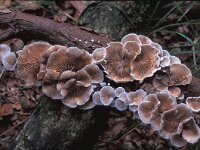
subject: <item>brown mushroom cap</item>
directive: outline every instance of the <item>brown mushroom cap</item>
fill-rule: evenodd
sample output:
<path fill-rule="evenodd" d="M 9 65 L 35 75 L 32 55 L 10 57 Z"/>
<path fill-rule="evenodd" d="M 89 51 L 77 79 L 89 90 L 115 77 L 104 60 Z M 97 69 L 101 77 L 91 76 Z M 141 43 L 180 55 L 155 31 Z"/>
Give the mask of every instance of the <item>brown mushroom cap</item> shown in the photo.
<path fill-rule="evenodd" d="M 127 51 L 131 58 L 131 59 L 135 59 L 137 56 L 138 55 L 141 53 L 141 48 L 139 44 L 137 42 L 133 41 L 129 41 L 125 43 L 124 46 L 124 47 Z"/>
<path fill-rule="evenodd" d="M 86 65 L 83 69 L 87 72 L 91 79 L 91 82 L 94 83 L 102 83 L 104 79 L 104 74 L 103 73 L 97 65 L 93 64 L 88 64 L 90 65 Z"/>
<path fill-rule="evenodd" d="M 77 84 L 83 85 L 81 86 L 87 87 L 91 85 L 92 83 L 92 81 L 89 75 L 86 71 L 82 69 L 82 70 L 77 71 L 74 77 L 75 80 L 76 78 Z"/>
<path fill-rule="evenodd" d="M 175 134 L 179 134 L 181 132 L 180 127 L 181 126 L 183 121 L 189 119 L 192 115 L 191 110 L 185 104 L 181 103 L 182 104 L 177 105 L 177 107 L 173 109 L 166 111 L 162 114 L 161 120 L 161 136 L 167 139 L 169 139 L 170 136 Z"/>
<path fill-rule="evenodd" d="M 153 75 L 156 71 L 160 69 L 159 65 L 160 63 L 160 59 L 158 55 L 159 51 L 159 50 L 154 47 L 150 45 L 141 45 L 141 51 L 140 55 L 137 56 L 135 60 L 131 61 L 131 76 L 136 80 L 142 80 L 148 77 L 154 76 Z"/>
<path fill-rule="evenodd" d="M 152 83 L 153 83 L 153 86 L 159 91 L 168 90 L 168 86 L 164 84 L 163 85 L 162 78 L 157 78 L 159 77 L 155 76 Z"/>
<path fill-rule="evenodd" d="M 168 90 L 171 95 L 177 98 L 180 96 L 181 96 L 181 89 L 178 87 L 169 87 Z"/>
<path fill-rule="evenodd" d="M 134 92 L 129 92 L 127 96 L 129 105 L 129 109 L 132 111 L 137 111 L 138 107 L 145 99 L 147 95 L 147 94 L 144 90 L 140 89 Z"/>
<path fill-rule="evenodd" d="M 174 86 L 185 85 L 190 83 L 192 79 L 192 74 L 190 70 L 186 65 L 182 64 L 174 64 L 170 66 L 170 68 L 169 75 L 164 77 L 163 78 L 163 83 L 169 86 Z"/>
<path fill-rule="evenodd" d="M 186 99 L 186 103 L 191 110 L 195 112 L 199 112 L 200 110 L 200 97 L 189 97 Z"/>
<path fill-rule="evenodd" d="M 51 45 L 45 42 L 35 42 L 33 43 L 28 45 L 23 48 L 24 49 L 17 52 L 17 53 L 19 56 L 16 63 L 15 70 L 14 70 L 17 77 L 28 83 L 26 84 L 33 85 L 37 80 L 37 73 L 39 72 L 40 64 L 40 60 L 43 52 L 47 50 Z"/>
<path fill-rule="evenodd" d="M 140 41 L 141 41 L 142 44 L 152 44 L 151 38 L 150 40 L 148 37 L 147 37 L 143 35 L 140 35 L 138 36 Z"/>
<path fill-rule="evenodd" d="M 130 34 L 129 34 L 123 37 L 121 41 L 123 44 L 124 44 L 129 41 L 133 41 L 132 42 L 134 41 L 138 43 L 138 44 L 142 44 L 140 38 L 139 40 L 139 36 L 136 34 L 132 33 Z"/>
<path fill-rule="evenodd" d="M 166 111 L 172 109 L 176 107 L 177 103 L 176 104 L 176 99 L 170 95 L 170 93 L 166 91 L 161 91 L 163 92 L 158 92 L 156 95 L 159 102 L 156 106 L 157 107 L 153 110 L 152 115 L 152 117 L 150 123 L 151 121 L 151 125 L 154 130 L 160 130 L 161 126 L 161 114 Z"/>
<path fill-rule="evenodd" d="M 101 101 L 100 95 L 100 91 L 97 91 L 93 94 L 92 99 L 95 105 L 103 105 Z"/>
<path fill-rule="evenodd" d="M 195 122 L 194 118 L 190 118 L 186 123 L 183 123 L 183 128 L 182 135 L 185 140 L 190 143 L 195 143 L 199 140 L 200 136 L 200 129 L 196 123 Z"/>
<path fill-rule="evenodd" d="M 126 91 L 125 90 L 123 87 L 119 87 L 115 89 L 115 93 L 116 97 L 119 97 L 120 94 Z"/>
<path fill-rule="evenodd" d="M 3 55 L 4 55 L 12 50 L 10 48 L 7 44 L 0 44 L 0 63 L 2 61 Z"/>
<path fill-rule="evenodd" d="M 70 80 L 66 82 L 67 83 L 63 85 L 61 90 L 61 94 L 65 97 L 62 100 L 63 104 L 71 108 L 75 108 L 75 107 L 83 105 L 90 99 L 90 97 L 91 93 L 92 95 L 93 89 L 92 85 L 91 85 L 87 87 L 81 86 L 83 85 L 78 84 L 76 79 L 70 79 Z"/>
<path fill-rule="evenodd" d="M 130 75 L 131 70 L 130 69 L 130 57 L 128 54 L 127 50 L 123 48 L 123 47 L 122 43 L 118 42 L 112 42 L 108 44 L 108 47 L 106 47 L 106 56 L 104 60 L 104 64 L 102 64 L 105 69 L 106 72 L 108 77 L 112 80 L 116 82 L 126 82 L 133 81 L 132 77 Z"/>
<path fill-rule="evenodd" d="M 62 72 L 66 71 L 67 70 L 71 70 L 75 72 L 82 69 L 83 68 L 87 65 L 93 63 L 93 60 L 91 56 L 88 52 L 81 50 L 76 47 L 71 47 L 66 50 L 67 49 L 60 49 L 56 52 L 52 53 L 49 58 L 47 64 L 47 71 L 46 78 L 57 80 Z"/>
<path fill-rule="evenodd" d="M 59 93 L 61 92 L 57 91 L 56 86 L 57 82 L 55 81 L 50 80 L 48 79 L 44 79 L 42 85 L 42 90 L 44 94 L 53 99 L 61 99 L 64 97 Z"/>
<path fill-rule="evenodd" d="M 104 48 L 98 48 L 94 50 L 92 54 L 92 56 L 95 62 L 98 63 L 103 61 L 106 55 L 106 49 Z"/>
<path fill-rule="evenodd" d="M 182 147 L 186 145 L 187 143 L 187 141 L 183 139 L 182 135 L 178 134 L 174 135 L 173 134 L 170 138 L 170 140 L 171 144 L 177 147 Z"/>
<path fill-rule="evenodd" d="M 110 105 L 113 100 L 114 100 L 115 96 L 115 90 L 110 86 L 104 86 L 100 91 L 100 99 L 104 106 L 105 105 L 107 106 Z"/>
<path fill-rule="evenodd" d="M 15 66 L 16 60 L 17 59 L 15 53 L 13 52 L 10 52 L 6 53 L 4 56 L 3 54 L 2 63 L 3 64 L 6 70 L 8 70 L 13 71 Z"/>
<path fill-rule="evenodd" d="M 139 105 L 138 109 L 138 113 L 141 120 L 143 122 L 146 124 L 149 124 L 152 117 L 152 113 L 156 106 L 159 102 L 157 98 L 156 94 L 150 94 L 146 97 L 146 101 L 143 102 Z"/>

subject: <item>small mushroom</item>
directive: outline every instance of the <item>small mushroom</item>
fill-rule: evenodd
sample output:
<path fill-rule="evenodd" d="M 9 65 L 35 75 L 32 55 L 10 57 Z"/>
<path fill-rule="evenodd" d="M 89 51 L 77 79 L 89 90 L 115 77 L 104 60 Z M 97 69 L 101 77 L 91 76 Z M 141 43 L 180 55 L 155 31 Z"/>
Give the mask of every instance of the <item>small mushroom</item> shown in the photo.
<path fill-rule="evenodd" d="M 170 66 L 170 69 L 168 73 L 168 76 L 164 76 L 162 81 L 163 81 L 164 84 L 169 86 L 173 86 L 186 85 L 190 83 L 192 79 L 192 74 L 190 70 L 186 65 L 182 64 L 174 64 Z"/>
<path fill-rule="evenodd" d="M 172 66 L 174 64 L 181 64 L 181 62 L 179 58 L 175 56 L 171 56 L 169 57 L 170 59 L 170 66 Z"/>
<path fill-rule="evenodd" d="M 182 92 L 181 94 L 181 89 L 178 87 L 169 87 L 168 90 L 171 95 L 177 98 L 181 96 Z"/>
<path fill-rule="evenodd" d="M 141 48 L 139 44 L 137 42 L 133 41 L 129 41 L 125 43 L 124 46 L 124 47 L 127 51 L 132 60 L 136 58 L 141 52 Z"/>
<path fill-rule="evenodd" d="M 160 66 L 162 67 L 166 67 L 170 65 L 170 55 L 168 51 L 164 50 L 163 49 L 163 54 L 161 58 Z"/>
<path fill-rule="evenodd" d="M 100 91 L 100 99 L 103 104 L 103 105 L 107 106 L 110 105 L 113 100 L 114 100 L 115 96 L 115 90 L 110 86 L 104 86 Z"/>
<path fill-rule="evenodd" d="M 93 51 L 92 56 L 95 62 L 98 63 L 102 62 L 104 59 L 106 55 L 106 49 L 104 48 L 98 48 Z"/>
<path fill-rule="evenodd" d="M 150 124 L 150 121 L 152 117 L 152 113 L 156 106 L 159 102 L 157 98 L 156 94 L 149 94 L 146 98 L 146 100 L 139 105 L 138 109 L 138 113 L 140 118 L 142 122 L 146 124 Z"/>
<path fill-rule="evenodd" d="M 142 44 L 140 38 L 139 40 L 139 36 L 136 34 L 133 33 L 129 34 L 123 37 L 121 41 L 124 45 L 125 43 L 130 41 L 134 42 L 134 41 L 138 43 L 138 44 Z"/>
<path fill-rule="evenodd" d="M 103 105 L 103 103 L 101 101 L 100 95 L 100 91 L 96 91 L 96 93 L 95 91 L 92 97 L 92 101 L 93 101 L 95 105 Z"/>
<path fill-rule="evenodd" d="M 199 140 L 200 136 L 200 129 L 196 123 L 194 119 L 195 118 L 191 118 L 185 122 L 184 124 L 183 122 L 183 127 L 182 136 L 187 142 L 192 143 L 192 144 L 197 142 Z"/>
<path fill-rule="evenodd" d="M 62 99 L 63 97 L 60 93 L 56 88 L 56 86 L 57 82 L 55 81 L 50 80 L 48 79 L 44 79 L 42 85 L 42 92 L 49 97 L 53 99 Z"/>
<path fill-rule="evenodd" d="M 125 90 L 123 87 L 119 87 L 115 89 L 115 93 L 116 97 L 119 97 L 120 94 L 126 91 Z"/>
<path fill-rule="evenodd" d="M 4 54 L 2 59 L 2 63 L 6 70 L 8 70 L 13 71 L 15 66 L 16 60 L 17 59 L 15 53 L 13 52 L 9 52 L 5 54 Z"/>
<path fill-rule="evenodd" d="M 51 47 L 51 45 L 45 42 L 34 42 L 34 43 L 27 45 L 21 50 L 16 53 L 19 55 L 19 56 L 16 63 L 15 68 L 15 70 L 14 70 L 17 77 L 25 81 L 26 83 L 26 85 L 33 85 L 36 81 L 37 83 L 37 73 L 39 72 L 40 64 L 40 60 L 42 56 L 42 53 L 47 50 L 47 49 Z"/>
<path fill-rule="evenodd" d="M 7 53 L 11 52 L 11 50 L 9 46 L 10 45 L 4 44 L 0 44 L 0 62 L 2 62 L 3 55 L 5 55 Z"/>
<path fill-rule="evenodd" d="M 166 111 L 162 114 L 161 121 L 161 134 L 160 134 L 163 138 L 170 139 L 168 138 L 172 135 L 179 134 L 181 131 L 180 127 L 182 126 L 183 121 L 187 120 L 188 119 L 192 116 L 191 110 L 185 104 L 181 103 L 182 104 L 177 105 L 177 107 L 173 109 Z"/>
<path fill-rule="evenodd" d="M 166 85 L 162 82 L 162 78 L 160 78 L 156 76 L 155 76 L 152 83 L 153 83 L 153 86 L 159 91 L 168 90 L 168 86 Z"/>
<path fill-rule="evenodd" d="M 108 47 L 106 47 L 106 56 L 104 60 L 104 63 L 102 64 L 106 72 L 108 77 L 112 80 L 116 82 L 126 82 L 133 81 L 132 77 L 130 75 L 131 70 L 130 69 L 130 57 L 126 49 L 123 48 L 123 44 L 119 42 L 112 42 L 108 44 Z"/>
<path fill-rule="evenodd" d="M 156 93 L 157 98 L 159 102 L 156 106 L 152 113 L 152 117 L 150 121 L 151 125 L 154 130 L 160 130 L 161 126 L 161 117 L 162 113 L 168 110 L 175 108 L 177 104 L 176 101 L 176 99 L 172 96 L 171 96 L 169 92 L 165 91 L 160 92 Z"/>
<path fill-rule="evenodd" d="M 186 103 L 189 108 L 193 111 L 196 112 L 200 112 L 200 97 L 189 97 L 186 99 Z"/>
<path fill-rule="evenodd" d="M 129 109 L 134 112 L 138 110 L 138 106 L 144 101 L 147 95 L 147 94 L 144 90 L 140 89 L 134 92 L 129 92 L 127 96 L 128 99 Z"/>
<path fill-rule="evenodd" d="M 159 64 L 160 66 L 160 57 L 158 56 L 159 50 L 154 47 L 150 45 L 141 45 L 141 51 L 140 55 L 138 55 L 133 61 L 132 60 L 130 65 L 131 67 L 131 76 L 136 80 L 144 80 L 145 78 L 153 76 L 153 75 L 156 71 L 160 69 Z"/>
<path fill-rule="evenodd" d="M 138 36 L 140 41 L 141 41 L 142 44 L 152 44 L 151 38 L 150 40 L 148 37 L 147 37 L 143 35 L 140 35 Z"/>
<path fill-rule="evenodd" d="M 120 97 L 116 99 L 114 104 L 117 109 L 121 111 L 126 110 L 128 106 L 128 99 L 127 94 L 128 96 L 127 92 L 123 92 L 118 96 Z"/>
<path fill-rule="evenodd" d="M 88 64 L 90 65 L 86 65 L 83 69 L 87 72 L 91 79 L 91 82 L 94 83 L 102 83 L 104 79 L 104 77 L 103 73 L 97 65 L 93 64 Z"/>
<path fill-rule="evenodd" d="M 182 135 L 180 134 L 174 134 L 176 135 L 172 135 L 170 138 L 170 140 L 171 144 L 177 147 L 182 147 L 186 145 L 187 143 L 187 141 L 183 139 Z"/>
<path fill-rule="evenodd" d="M 88 102 L 93 91 L 93 89 L 92 85 L 91 85 L 87 87 L 84 86 L 78 83 L 76 79 L 71 79 L 65 83 L 62 87 L 61 91 L 61 95 L 65 96 L 64 97 L 62 100 L 63 104 L 71 108 L 75 108 L 75 107 L 83 105 L 87 102 Z"/>

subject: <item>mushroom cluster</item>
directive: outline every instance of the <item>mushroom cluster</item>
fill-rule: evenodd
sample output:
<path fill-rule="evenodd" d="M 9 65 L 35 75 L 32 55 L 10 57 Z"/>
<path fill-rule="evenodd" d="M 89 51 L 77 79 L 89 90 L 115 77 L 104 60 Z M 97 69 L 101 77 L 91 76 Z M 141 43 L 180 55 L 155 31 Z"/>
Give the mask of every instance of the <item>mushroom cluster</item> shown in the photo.
<path fill-rule="evenodd" d="M 69 47 L 58 45 L 51 45 L 46 42 L 35 42 L 27 45 L 21 50 L 17 52 L 18 57 L 17 59 L 15 53 L 11 52 L 9 46 L 2 44 L 0 46 L 0 60 L 5 70 L 14 70 L 17 77 L 25 81 L 25 86 L 42 86 L 43 93 L 52 99 L 61 100 L 63 104 L 71 108 L 90 109 L 98 105 L 114 107 L 121 111 L 128 109 L 134 113 L 143 123 L 148 124 L 162 137 L 170 140 L 172 144 L 178 147 L 184 146 L 187 142 L 192 143 L 197 142 L 200 137 L 200 131 L 195 114 L 200 112 L 200 97 L 190 97 L 186 99 L 186 104 L 182 103 L 178 104 L 177 99 L 185 99 L 180 87 L 191 83 L 192 78 L 192 74 L 190 70 L 186 65 L 182 64 L 179 58 L 170 55 L 167 50 L 163 50 L 159 44 L 152 41 L 147 37 L 142 35 L 138 35 L 131 33 L 122 38 L 121 42 L 109 42 L 107 47 L 101 47 L 94 50 L 92 54 L 89 53 L 76 47 Z M 121 83 L 129 83 L 133 86 L 135 81 L 144 82 L 147 77 L 150 85 L 150 90 L 146 90 L 144 85 L 133 91 L 128 88 L 127 92 Z M 104 79 L 104 75 L 103 71 L 110 80 Z M 111 86 L 114 83 L 109 80 L 114 81 L 115 88 Z M 109 83 L 104 83 L 104 81 Z"/>
<path fill-rule="evenodd" d="M 103 73 L 100 69 L 94 62 L 93 58 L 87 51 L 81 50 L 76 47 L 66 47 L 58 45 L 53 46 L 48 43 L 44 42 L 35 42 L 26 46 L 21 50 L 17 52 L 19 56 L 16 63 L 15 70 L 14 70 L 17 77 L 25 81 L 27 86 L 36 85 L 42 85 L 42 92 L 53 99 L 61 99 L 64 104 L 69 107 L 74 108 L 78 106 L 84 105 L 89 100 L 92 93 L 96 85 L 100 83 L 104 80 Z"/>

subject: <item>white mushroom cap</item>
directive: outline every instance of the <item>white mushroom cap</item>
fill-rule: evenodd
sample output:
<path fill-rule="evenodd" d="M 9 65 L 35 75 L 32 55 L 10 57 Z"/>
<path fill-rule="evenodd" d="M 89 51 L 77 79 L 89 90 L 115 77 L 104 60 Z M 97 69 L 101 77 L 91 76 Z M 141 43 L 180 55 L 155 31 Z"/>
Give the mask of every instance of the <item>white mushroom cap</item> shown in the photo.
<path fill-rule="evenodd" d="M 6 70 L 8 70 L 13 71 L 15 66 L 16 60 L 17 60 L 16 56 L 14 52 L 9 52 L 5 54 L 4 54 L 2 59 L 2 63 L 4 66 Z"/>
<path fill-rule="evenodd" d="M 107 106 L 110 105 L 113 100 L 114 100 L 115 96 L 115 90 L 110 86 L 104 86 L 100 91 L 100 99 L 103 104 L 103 105 Z"/>

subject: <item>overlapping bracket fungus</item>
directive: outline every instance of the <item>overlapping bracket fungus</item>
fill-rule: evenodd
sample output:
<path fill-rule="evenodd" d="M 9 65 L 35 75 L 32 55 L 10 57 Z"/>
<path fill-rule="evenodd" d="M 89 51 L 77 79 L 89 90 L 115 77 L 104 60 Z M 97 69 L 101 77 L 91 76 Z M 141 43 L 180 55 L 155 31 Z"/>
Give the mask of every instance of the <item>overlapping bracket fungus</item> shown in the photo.
<path fill-rule="evenodd" d="M 17 61 L 15 53 L 10 52 L 10 47 L 4 44 L 0 44 L 0 60 L 7 70 L 14 70 L 16 76 L 25 81 L 27 86 L 34 85 L 39 82 L 42 82 L 42 90 L 44 94 L 53 99 L 57 99 L 62 100 L 63 104 L 71 108 L 90 109 L 98 105 L 110 106 L 122 111 L 128 109 L 134 113 L 138 113 L 140 119 L 143 123 L 151 125 L 154 130 L 158 131 L 159 135 L 166 139 L 170 139 L 170 141 L 174 146 L 179 147 L 184 146 L 187 142 L 192 143 L 197 142 L 200 136 L 200 130 L 196 122 L 194 114 L 200 111 L 199 105 L 200 101 L 200 97 L 190 97 L 186 99 L 186 104 L 182 103 L 178 104 L 176 100 L 183 96 L 180 87 L 191 83 L 192 78 L 192 74 L 190 70 L 186 65 L 182 64 L 179 58 L 170 55 L 167 50 L 163 50 L 161 45 L 152 41 L 151 39 L 143 35 L 139 35 L 132 33 L 123 37 L 121 42 L 109 42 L 107 47 L 101 47 L 94 50 L 92 54 L 89 53 L 76 47 L 69 47 L 58 45 L 51 45 L 45 42 L 35 42 L 26 46 L 21 50 L 17 52 L 18 56 Z M 126 88 L 124 83 L 129 83 L 132 87 L 137 80 L 140 83 L 144 82 L 147 77 L 150 81 L 148 84 L 152 90 L 146 90 L 145 83 L 135 91 L 131 91 L 132 88 Z M 109 79 L 105 79 L 103 70 Z M 109 81 L 111 80 L 115 83 Z"/>

